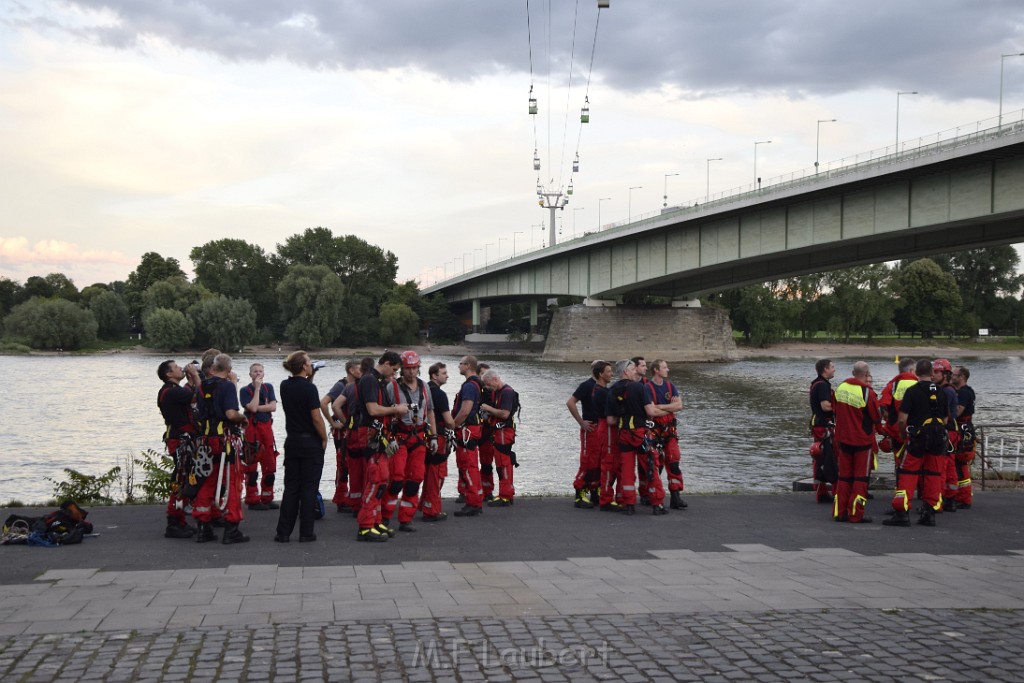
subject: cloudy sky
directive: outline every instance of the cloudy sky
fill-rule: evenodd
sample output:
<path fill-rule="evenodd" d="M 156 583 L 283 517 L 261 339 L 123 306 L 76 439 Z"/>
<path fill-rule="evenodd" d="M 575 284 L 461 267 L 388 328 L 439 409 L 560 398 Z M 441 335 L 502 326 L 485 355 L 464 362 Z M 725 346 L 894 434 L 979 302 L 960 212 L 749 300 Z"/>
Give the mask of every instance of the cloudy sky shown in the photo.
<path fill-rule="evenodd" d="M 188 270 L 190 248 L 216 238 L 243 238 L 271 252 L 288 236 L 317 225 L 361 237 L 398 255 L 401 279 L 428 279 L 541 245 L 548 213 L 537 206 L 534 149 L 541 159 L 540 182 L 556 190 L 573 182 L 575 193 L 560 218 L 563 237 L 660 209 L 665 191 L 673 205 L 752 183 L 755 172 L 766 180 L 814 165 L 818 129 L 823 164 L 895 143 L 897 91 L 919 91 L 900 98 L 899 135 L 905 141 L 997 116 L 1002 60 L 1004 113 L 1018 117 L 1024 105 L 1024 57 L 1000 57 L 1024 51 L 1024 3 L 1007 0 L 615 0 L 599 14 L 592 0 L 0 0 L 0 275 L 23 281 L 29 276 L 63 271 L 80 286 L 125 278 L 147 250 L 178 258 Z M 526 113 L 531 82 L 541 111 L 535 118 Z M 592 122 L 581 127 L 578 112 L 588 96 Z M 581 171 L 570 173 L 578 151 Z"/>

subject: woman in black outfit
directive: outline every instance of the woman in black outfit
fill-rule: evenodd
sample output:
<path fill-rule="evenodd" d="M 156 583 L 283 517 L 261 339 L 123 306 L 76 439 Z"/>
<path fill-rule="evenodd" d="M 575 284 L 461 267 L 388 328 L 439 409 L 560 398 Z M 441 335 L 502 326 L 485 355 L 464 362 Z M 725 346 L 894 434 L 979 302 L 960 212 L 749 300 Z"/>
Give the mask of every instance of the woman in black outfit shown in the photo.
<path fill-rule="evenodd" d="M 315 541 L 314 524 L 317 494 L 321 478 L 327 441 L 327 433 L 321 414 L 318 390 L 311 380 L 315 372 L 306 351 L 294 351 L 284 361 L 282 366 L 293 375 L 279 384 L 279 393 L 286 419 L 286 438 L 284 446 L 284 489 L 274 542 L 287 543 L 298 516 L 299 522 L 299 542 Z"/>

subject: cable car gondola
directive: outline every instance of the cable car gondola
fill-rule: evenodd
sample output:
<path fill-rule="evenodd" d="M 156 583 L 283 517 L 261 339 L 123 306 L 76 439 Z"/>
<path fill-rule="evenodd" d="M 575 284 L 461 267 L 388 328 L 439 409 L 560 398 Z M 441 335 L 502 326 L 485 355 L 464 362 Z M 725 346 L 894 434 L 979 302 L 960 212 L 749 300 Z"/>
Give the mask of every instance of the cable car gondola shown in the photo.
<path fill-rule="evenodd" d="M 585 99 L 585 103 L 581 111 L 581 123 L 589 123 L 590 118 L 589 99 L 588 95 Z"/>
<path fill-rule="evenodd" d="M 533 87 L 531 84 L 528 105 L 528 110 L 530 115 L 536 115 L 538 112 L 537 99 L 533 95 Z"/>
<path fill-rule="evenodd" d="M 567 195 L 569 196 L 573 195 L 573 185 L 571 180 L 570 182 L 567 189 Z"/>
<path fill-rule="evenodd" d="M 609 8 L 610 4 L 610 0 L 597 0 L 597 5 L 599 9 L 604 9 Z"/>
<path fill-rule="evenodd" d="M 536 149 L 535 148 L 535 153 L 533 161 L 533 166 L 534 170 L 540 170 L 541 168 L 540 160 Z"/>
<path fill-rule="evenodd" d="M 574 172 L 578 172 L 579 170 L 579 154 L 577 153 L 573 162 L 572 167 L 572 171 Z"/>

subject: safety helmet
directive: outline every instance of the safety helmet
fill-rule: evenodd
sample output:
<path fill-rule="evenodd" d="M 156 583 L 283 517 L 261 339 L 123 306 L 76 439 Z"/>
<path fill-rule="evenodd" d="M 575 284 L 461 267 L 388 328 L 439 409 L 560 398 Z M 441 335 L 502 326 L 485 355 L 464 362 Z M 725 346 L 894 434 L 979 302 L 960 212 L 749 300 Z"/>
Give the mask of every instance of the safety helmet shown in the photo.
<path fill-rule="evenodd" d="M 812 458 L 816 458 L 820 456 L 823 451 L 822 442 L 818 441 L 814 441 L 809 447 L 809 451 Z"/>
<path fill-rule="evenodd" d="M 891 453 L 893 449 L 892 439 L 888 436 L 884 436 L 879 442 L 878 446 L 881 451 L 887 453 Z"/>
<path fill-rule="evenodd" d="M 420 359 L 417 353 L 411 349 L 402 353 L 400 357 L 402 367 L 405 368 L 416 367 L 420 366 Z"/>
<path fill-rule="evenodd" d="M 952 372 L 952 367 L 949 361 L 945 359 L 940 359 L 933 360 L 932 366 L 934 370 L 938 370 L 944 372 Z"/>

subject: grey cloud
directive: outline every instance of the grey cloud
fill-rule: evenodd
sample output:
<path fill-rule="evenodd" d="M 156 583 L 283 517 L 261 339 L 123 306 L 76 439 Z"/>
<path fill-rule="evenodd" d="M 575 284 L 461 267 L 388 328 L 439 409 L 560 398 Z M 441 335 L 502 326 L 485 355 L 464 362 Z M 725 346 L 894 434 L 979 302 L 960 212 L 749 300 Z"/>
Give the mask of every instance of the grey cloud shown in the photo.
<path fill-rule="evenodd" d="M 764 91 L 838 93 L 865 87 L 912 88 L 943 98 L 994 97 L 1000 53 L 1024 51 L 1024 6 L 1013 0 L 966 2 L 959 0 L 758 0 L 683 1 L 667 0 L 612 0 L 612 7 L 602 12 L 594 66 L 595 76 L 624 92 L 674 85 L 690 98 L 712 93 Z M 119 18 L 115 26 L 72 29 L 93 40 L 118 48 L 132 48 L 144 36 L 156 36 L 182 48 L 209 52 L 227 60 L 256 61 L 279 58 L 312 68 L 358 68 L 376 70 L 413 66 L 447 80 L 465 80 L 498 72 L 524 73 L 529 69 L 526 2 L 506 0 L 191 0 L 67 0 L 80 8 L 108 10 Z M 575 2 L 551 0 L 552 71 L 561 81 L 567 74 Z M 597 12 L 595 0 L 579 0 L 575 58 L 577 79 L 586 77 Z M 547 2 L 533 0 L 530 5 L 534 68 L 538 81 L 547 73 Z"/>

